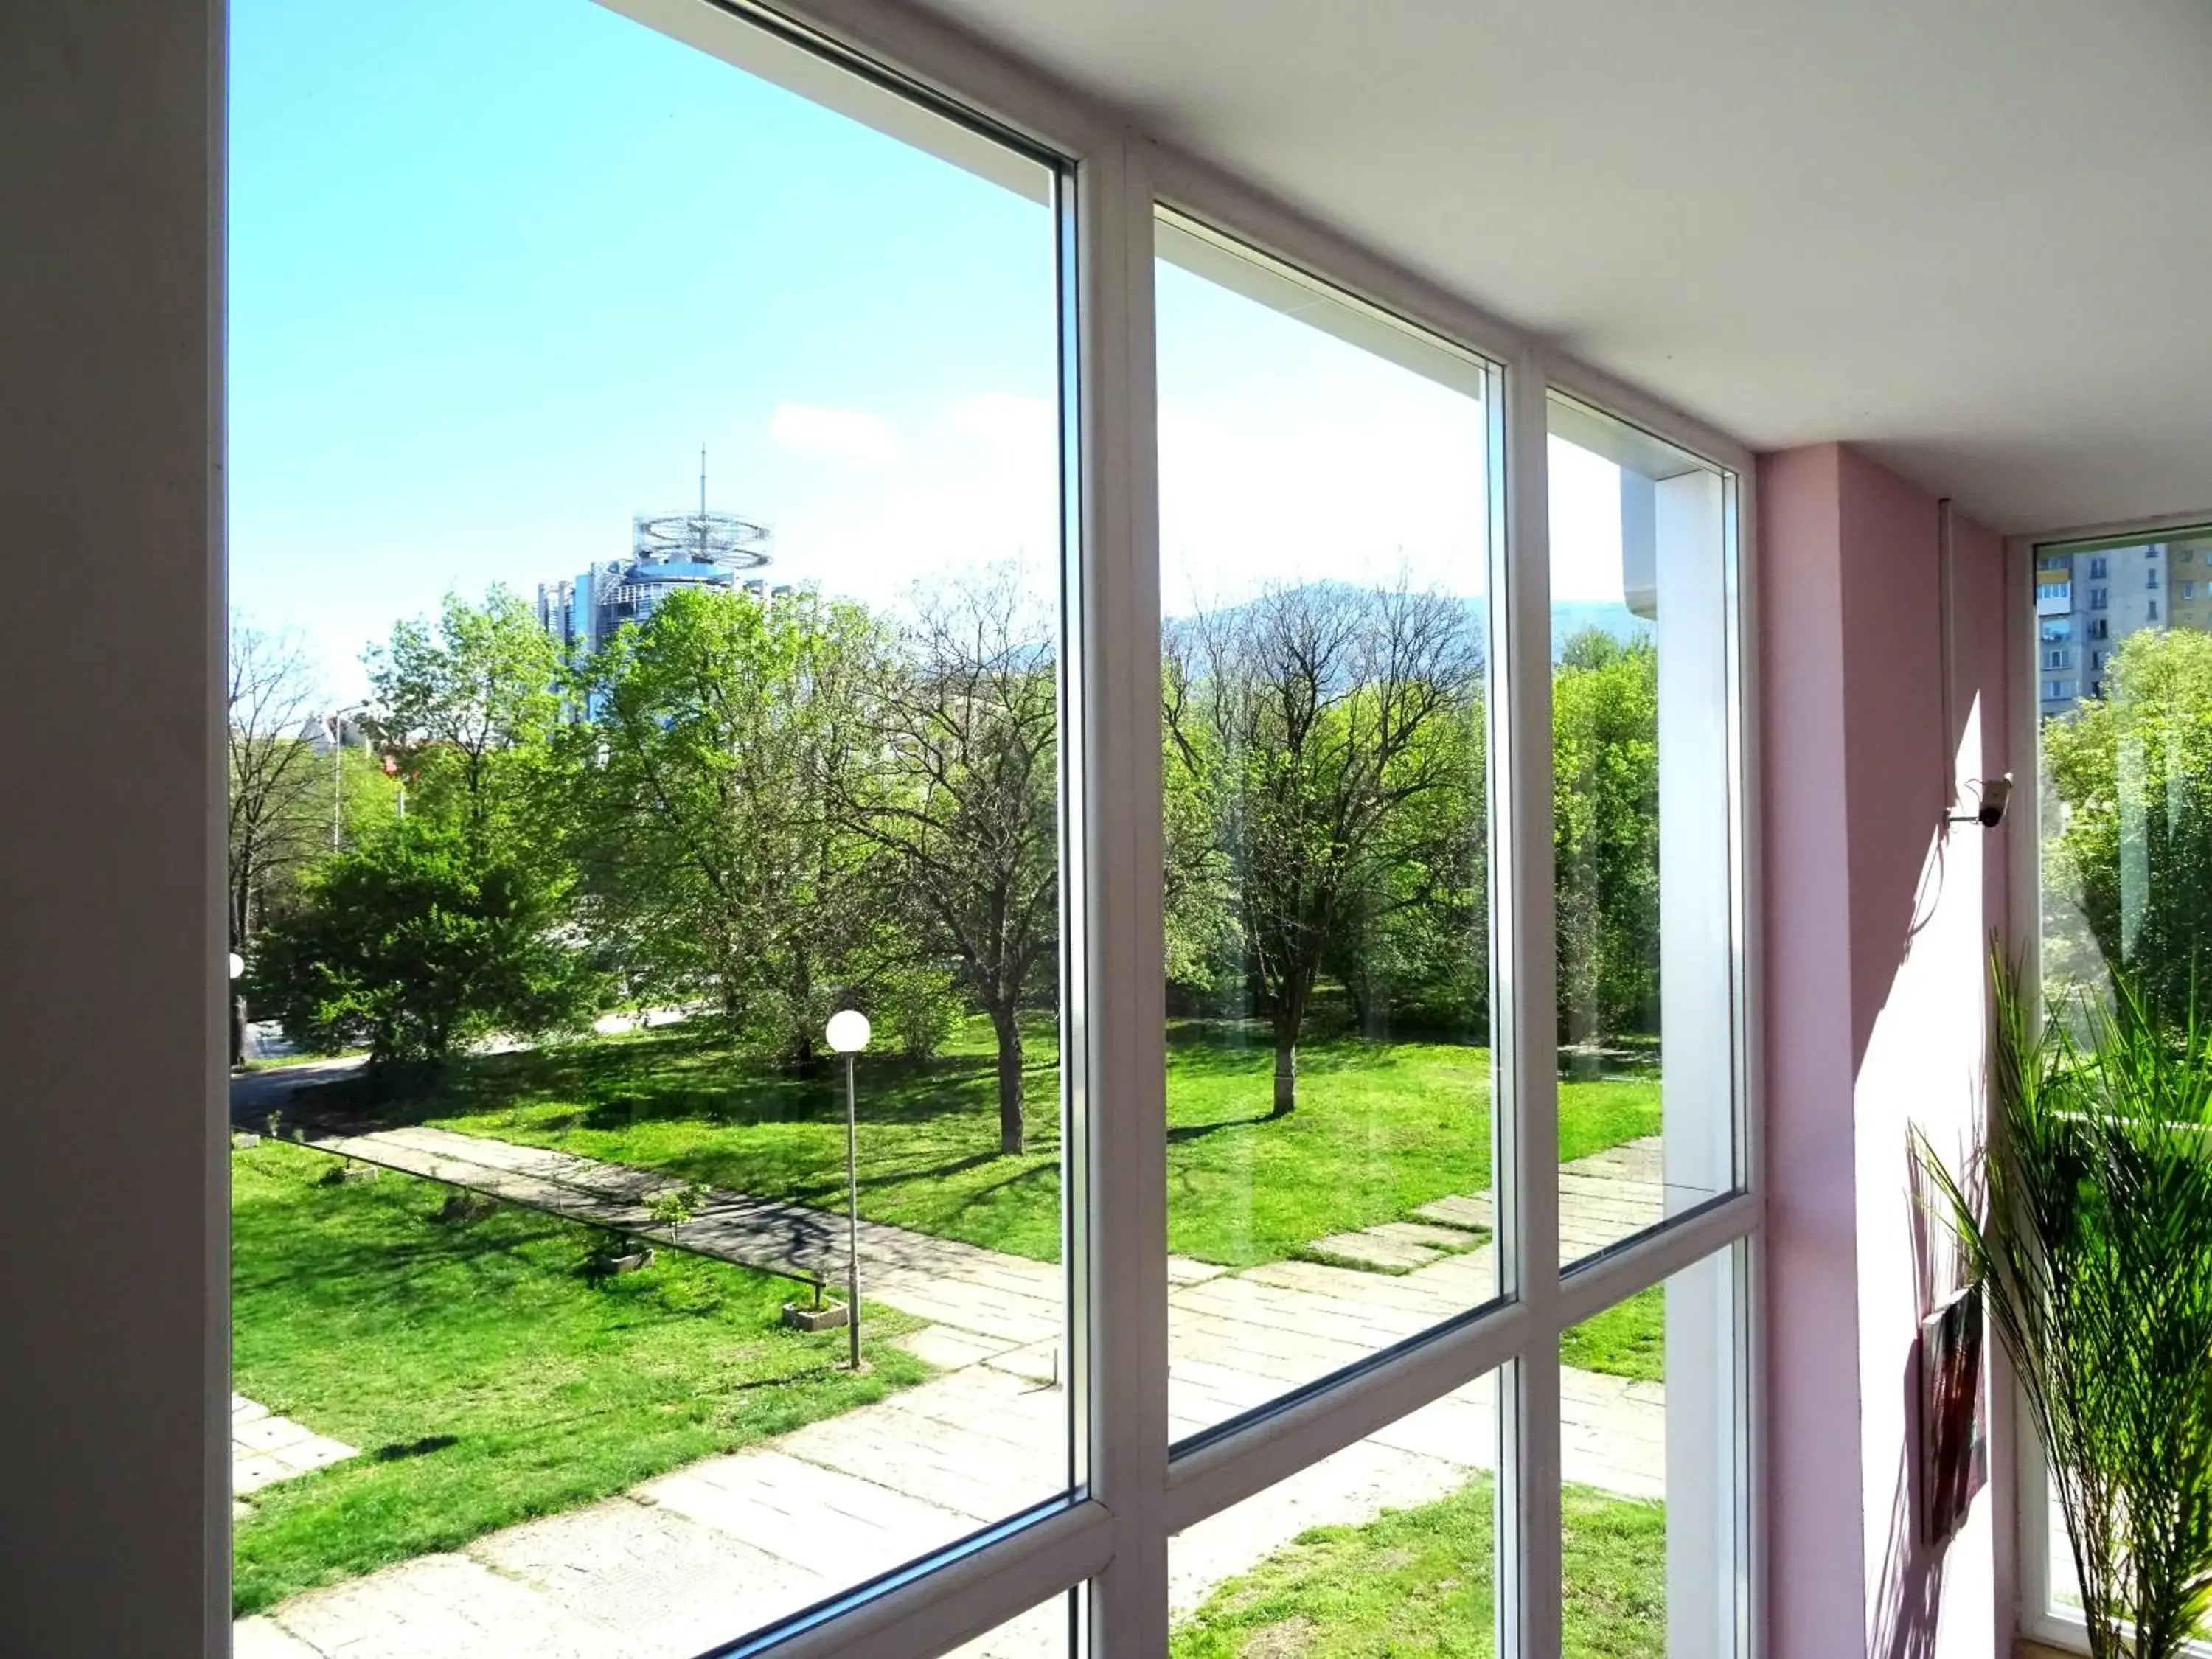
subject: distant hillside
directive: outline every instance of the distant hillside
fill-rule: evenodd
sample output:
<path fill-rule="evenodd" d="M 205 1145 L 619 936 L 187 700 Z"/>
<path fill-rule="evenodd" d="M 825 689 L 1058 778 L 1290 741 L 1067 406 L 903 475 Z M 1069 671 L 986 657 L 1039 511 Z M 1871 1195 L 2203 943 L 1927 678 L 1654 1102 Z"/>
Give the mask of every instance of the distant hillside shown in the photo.
<path fill-rule="evenodd" d="M 1576 635 L 1595 628 L 1625 643 L 1651 637 L 1653 623 L 1633 615 L 1623 604 L 1603 601 L 1556 601 L 1552 608 L 1551 651 L 1553 662 L 1560 659 L 1567 642 Z M 1478 598 L 1465 601 L 1471 627 L 1480 630 L 1486 627 L 1486 601 Z"/>
<path fill-rule="evenodd" d="M 1561 656 L 1565 642 L 1575 635 L 1595 627 L 1624 643 L 1651 636 L 1653 623 L 1632 614 L 1623 604 L 1601 601 L 1555 602 L 1552 609 L 1552 653 L 1554 662 Z"/>

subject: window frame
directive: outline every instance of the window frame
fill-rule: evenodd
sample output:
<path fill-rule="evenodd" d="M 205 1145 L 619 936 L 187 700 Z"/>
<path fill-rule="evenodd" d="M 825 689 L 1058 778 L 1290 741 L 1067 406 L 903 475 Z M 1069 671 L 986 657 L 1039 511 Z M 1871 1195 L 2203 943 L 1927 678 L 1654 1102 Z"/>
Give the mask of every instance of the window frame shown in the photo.
<path fill-rule="evenodd" d="M 2019 1636 L 2065 1652 L 2088 1654 L 2087 1626 L 2078 1613 L 2053 1603 L 2050 1517 L 2051 1494 L 2046 1457 L 2017 1382 L 2012 1382 L 1992 1419 L 1995 1456 L 2005 1456 L 2002 1437 L 2009 1431 L 2016 1599 L 2014 1613 Z M 2007 624 L 2033 625 L 2036 561 L 2060 549 L 2076 553 L 2165 540 L 2212 526 L 2212 509 L 2063 527 L 2007 538 Z M 2033 1005 L 2041 998 L 2042 836 L 2032 832 L 2013 837 L 2008 850 L 2008 946 L 2021 967 L 2023 996 Z M 2014 808 L 2021 823 L 2040 825 L 2044 804 L 2040 762 L 2041 679 L 2034 651 L 2013 652 L 2009 690 L 2010 764 L 2020 795 Z M 2191 1659 L 2212 1659 L 2212 1639 L 2188 1644 Z M 2010 1372 L 1999 1352 L 1991 1376 L 2009 1380 Z"/>
<path fill-rule="evenodd" d="M 755 28 L 1061 164 L 1062 459 L 1067 482 L 1063 772 L 1068 1006 L 1081 1021 L 1067 1102 L 1071 1414 L 1082 1483 L 1073 1491 L 759 1632 L 733 1632 L 717 1654 L 930 1659 L 1056 1595 L 1080 1591 L 1072 1624 L 1079 1652 L 1158 1652 L 1168 1632 L 1168 1538 L 1491 1370 L 1498 1372 L 1500 1656 L 1550 1659 L 1560 1638 L 1559 1335 L 1592 1315 L 1739 1243 L 1736 1294 L 1738 1659 L 1762 1650 L 1766 1587 L 1759 1516 L 1765 1409 L 1759 1286 L 1765 1185 L 1759 803 L 1756 481 L 1752 452 L 1733 438 L 1520 331 L 1216 168 L 1154 141 L 1106 107 L 900 0 L 607 0 L 614 9 L 691 43 L 726 24 Z M 1493 795 L 1500 1073 L 1512 1077 L 1496 1170 L 1501 1297 L 1172 1456 L 1169 1446 L 1164 992 L 1159 899 L 1158 565 L 1153 304 L 1154 219 L 1163 205 L 1498 368 L 1491 548 L 1499 744 L 1517 787 Z M 1711 464 L 1724 479 L 1729 617 L 1735 1111 L 1739 1187 L 1563 1272 L 1559 1260 L 1546 400 L 1554 390 Z"/>

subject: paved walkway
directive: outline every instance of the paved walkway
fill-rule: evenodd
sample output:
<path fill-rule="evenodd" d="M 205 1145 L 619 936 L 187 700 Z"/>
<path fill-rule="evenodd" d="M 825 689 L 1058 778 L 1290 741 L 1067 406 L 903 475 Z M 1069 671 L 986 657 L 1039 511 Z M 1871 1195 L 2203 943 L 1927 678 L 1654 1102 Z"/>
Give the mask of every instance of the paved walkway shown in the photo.
<path fill-rule="evenodd" d="M 234 1502 L 261 1488 L 358 1455 L 358 1449 L 313 1431 L 306 1425 L 272 1413 L 257 1402 L 234 1393 L 232 1406 L 232 1490 Z"/>
<path fill-rule="evenodd" d="M 944 1370 L 922 1385 L 744 1450 L 696 1462 L 604 1502 L 490 1534 L 456 1553 L 420 1558 L 293 1601 L 235 1627 L 239 1659 L 674 1659 L 766 1622 L 1048 1496 L 1066 1484 L 1068 1398 L 1059 1383 L 1062 1295 L 1059 1267 L 874 1224 L 862 1224 L 864 1295 L 931 1322 L 900 1341 Z M 1172 1261 L 1170 1411 L 1177 1438 L 1268 1401 L 1488 1298 L 1494 1280 L 1491 1245 L 1434 1222 L 1454 1249 L 1398 1234 L 1435 1256 L 1379 1273 L 1321 1261 L 1281 1261 L 1237 1273 L 1180 1258 Z M 1311 1525 L 1352 1522 L 1447 1494 L 1492 1460 L 1492 1382 L 1485 1377 L 1178 1538 L 1170 1559 L 1178 1611 Z M 403 1168 L 544 1201 L 633 1206 L 665 1177 L 420 1127 L 363 1136 L 356 1151 Z M 1637 1497 L 1664 1496 L 1664 1394 L 1658 1386 L 1571 1370 L 1563 1377 L 1565 1476 Z M 684 1231 L 684 1244 L 742 1261 L 771 1239 L 796 1262 L 842 1270 L 837 1218 L 717 1192 Z M 1057 1609 L 1025 1618 L 969 1647 L 970 1659 L 1041 1659 L 1060 1647 Z"/>

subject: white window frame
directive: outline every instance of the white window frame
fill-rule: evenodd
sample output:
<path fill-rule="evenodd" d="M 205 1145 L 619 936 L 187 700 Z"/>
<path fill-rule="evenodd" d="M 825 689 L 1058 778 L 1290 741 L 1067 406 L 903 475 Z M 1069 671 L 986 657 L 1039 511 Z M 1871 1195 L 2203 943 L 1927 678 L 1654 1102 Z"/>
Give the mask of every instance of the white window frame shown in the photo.
<path fill-rule="evenodd" d="M 1735 1246 L 1737 1443 L 1737 1659 L 1763 1651 L 1765 1581 L 1758 1514 L 1764 1409 L 1759 1276 L 1764 1200 L 1757 750 L 1750 713 L 1758 707 L 1753 456 L 1734 439 L 1522 332 L 1216 169 L 1154 141 L 1118 114 L 921 10 L 889 0 L 605 0 L 614 8 L 696 42 L 733 18 L 944 104 L 1065 161 L 1072 184 L 1061 224 L 1073 280 L 1064 308 L 1071 536 L 1066 586 L 1066 822 L 1071 828 L 1067 983 L 1076 1018 L 1067 1174 L 1073 1399 L 1079 1489 L 717 1650 L 787 1659 L 931 1659 L 1060 1594 L 1081 1591 L 1072 1627 L 1078 1651 L 1117 1656 L 1161 1652 L 1168 1629 L 1168 1538 L 1487 1373 L 1497 1371 L 1500 1439 L 1498 1606 L 1507 1659 L 1556 1659 L 1560 1642 L 1559 1335 L 1589 1316 Z M 1463 349 L 1504 366 L 1492 575 L 1505 746 L 1520 753 L 1519 782 L 1495 816 L 1500 1071 L 1510 1102 L 1498 1125 L 1500 1299 L 1170 1457 L 1164 996 L 1159 903 L 1158 576 L 1153 289 L 1155 209 L 1163 204 Z M 1724 478 L 1733 658 L 1735 1102 L 1741 1187 L 1562 1273 L 1558 1234 L 1547 482 L 1547 394 L 1555 389 L 1711 464 Z"/>
<path fill-rule="evenodd" d="M 2046 1452 L 2000 1353 L 1991 1376 L 2008 1380 L 2008 1392 L 1994 1426 L 2011 1425 L 2017 1633 L 2051 1648 L 2084 1654 L 2090 1652 L 2086 1623 L 2077 1612 L 2055 1604 L 2049 1518 L 2051 1496 Z M 2009 696 L 2010 765 L 2021 796 L 2014 811 L 2030 832 L 2011 838 L 2008 877 L 2009 946 L 2022 968 L 2023 991 L 2033 1004 L 2040 999 L 2042 858 L 2041 854 L 2042 784 L 2040 768 L 2041 679 L 2034 651 L 2018 652 Z M 2212 507 L 2202 510 L 2059 528 L 2007 539 L 2006 626 L 2033 627 L 2036 560 L 2039 550 L 2100 542 L 2113 544 L 2158 541 L 2191 528 L 2212 525 Z M 2212 1659 L 2212 1641 L 2189 1643 L 2191 1659 Z M 1992 1454 L 2005 1455 L 2000 1431 Z"/>

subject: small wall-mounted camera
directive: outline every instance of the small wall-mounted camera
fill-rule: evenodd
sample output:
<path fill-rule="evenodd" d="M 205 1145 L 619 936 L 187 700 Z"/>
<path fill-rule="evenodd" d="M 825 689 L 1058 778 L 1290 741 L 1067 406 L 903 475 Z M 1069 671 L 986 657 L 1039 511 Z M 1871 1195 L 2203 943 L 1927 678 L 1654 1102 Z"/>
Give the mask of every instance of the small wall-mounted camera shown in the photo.
<path fill-rule="evenodd" d="M 1949 814 L 1948 821 L 1953 823 L 1976 823 L 1984 829 L 1996 829 L 2003 820 L 2014 787 L 2011 774 L 2001 777 L 1972 781 L 1966 787 L 1972 793 L 1976 805 L 1971 812 Z"/>

